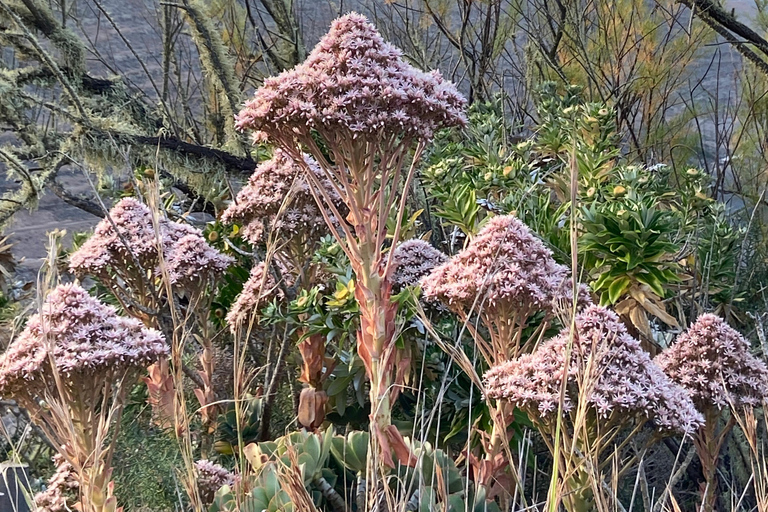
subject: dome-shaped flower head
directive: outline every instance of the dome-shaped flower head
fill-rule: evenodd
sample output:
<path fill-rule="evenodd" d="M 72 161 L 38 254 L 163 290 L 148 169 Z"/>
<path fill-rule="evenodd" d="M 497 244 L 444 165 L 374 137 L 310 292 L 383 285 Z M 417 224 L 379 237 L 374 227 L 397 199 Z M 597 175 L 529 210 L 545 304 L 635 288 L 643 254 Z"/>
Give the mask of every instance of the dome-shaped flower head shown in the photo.
<path fill-rule="evenodd" d="M 265 276 L 266 266 L 264 262 L 260 262 L 252 267 L 249 278 L 244 285 L 243 289 L 231 306 L 226 318 L 232 332 L 235 333 L 240 326 L 249 320 L 251 316 L 260 309 L 266 306 L 268 302 L 274 298 L 282 298 L 283 294 L 271 273 L 267 271 Z"/>
<path fill-rule="evenodd" d="M 391 140 L 395 136 L 402 136 L 412 140 L 429 140 L 437 129 L 465 124 L 464 108 L 466 101 L 451 83 L 445 81 L 438 72 L 425 73 L 414 68 L 403 60 L 401 51 L 384 40 L 372 24 L 362 15 L 351 13 L 334 21 L 329 31 L 311 52 L 305 62 L 275 77 L 268 78 L 236 118 L 236 128 L 255 130 L 257 139 L 292 140 L 296 137 L 303 139 L 314 129 L 327 139 L 345 138 L 369 141 Z"/>
<path fill-rule="evenodd" d="M 703 421 L 685 390 L 667 378 L 660 368 L 651 361 L 649 354 L 642 349 L 639 342 L 629 335 L 616 314 L 602 307 L 592 305 L 576 316 L 575 325 L 564 407 L 569 412 L 577 400 L 586 400 L 598 417 L 609 423 L 612 419 L 621 422 L 636 417 L 652 420 L 659 429 L 690 433 L 700 426 Z M 545 422 L 554 419 L 557 414 L 567 346 L 570 338 L 570 331 L 567 327 L 557 336 L 541 345 L 534 353 L 525 355 L 492 368 L 484 376 L 486 391 L 489 397 L 507 400 L 530 415 Z M 587 392 L 588 396 L 577 396 L 581 392 Z"/>
<path fill-rule="evenodd" d="M 223 467 L 208 460 L 204 459 L 195 462 L 195 467 L 197 471 L 197 480 L 199 493 L 204 504 L 209 505 L 213 502 L 216 493 L 222 486 L 227 485 L 231 486 L 235 484 L 235 475 Z"/>
<path fill-rule="evenodd" d="M 427 242 L 419 239 L 411 239 L 401 243 L 394 249 L 393 258 L 393 266 L 394 270 L 391 277 L 391 281 L 395 290 L 399 290 L 408 286 L 415 286 L 437 266 L 445 263 L 448 259 L 447 255 L 436 249 Z"/>
<path fill-rule="evenodd" d="M 132 370 L 139 371 L 167 354 L 168 348 L 161 334 L 153 329 L 147 329 L 137 320 L 118 316 L 114 308 L 101 303 L 76 284 L 60 285 L 50 292 L 43 303 L 41 312 L 31 317 L 22 333 L 14 340 L 0 359 L 0 395 L 23 399 L 32 397 L 46 390 L 55 390 L 50 354 L 64 385 L 71 389 L 98 389 L 106 381 L 116 381 Z"/>
<path fill-rule="evenodd" d="M 277 148 L 272 158 L 261 163 L 250 178 L 248 183 L 238 194 L 235 201 L 222 213 L 222 222 L 242 222 L 241 233 L 245 239 L 254 244 L 264 241 L 265 231 L 276 230 L 283 237 L 307 241 L 316 241 L 328 232 L 325 222 L 303 173 L 303 168 L 281 150 Z M 334 198 L 337 208 L 342 208 L 341 199 L 315 161 L 310 156 L 305 156 L 305 163 L 323 185 L 329 197 Z M 284 209 L 283 204 L 292 192 L 290 202 Z"/>
<path fill-rule="evenodd" d="M 99 222 L 93 234 L 70 258 L 70 270 L 79 275 L 88 274 L 109 280 L 114 272 L 125 279 L 133 276 L 137 263 L 146 271 L 158 272 L 159 258 L 157 233 L 154 228 L 152 212 L 147 206 L 132 198 L 123 198 L 109 211 L 109 217 Z M 159 217 L 158 228 L 163 254 L 171 274 L 172 283 L 181 287 L 189 285 L 198 277 L 213 277 L 225 270 L 232 260 L 221 254 L 207 243 L 200 230 L 188 225 Z"/>
<path fill-rule="evenodd" d="M 206 283 L 214 281 L 223 274 L 234 261 L 231 257 L 224 255 L 209 245 L 201 235 L 195 234 L 187 234 L 172 244 L 168 252 L 166 261 L 170 282 L 176 288 L 194 292 L 202 289 Z"/>
<path fill-rule="evenodd" d="M 742 335 L 730 327 L 723 319 L 712 314 L 704 314 L 699 317 L 689 329 L 678 336 L 674 344 L 656 357 L 655 361 L 672 380 L 688 390 L 696 406 L 703 412 L 715 407 L 719 409 L 727 408 L 731 403 L 734 407 L 745 406 L 759 406 L 768 396 L 768 370 L 765 364 L 750 353 L 750 345 Z"/>
<path fill-rule="evenodd" d="M 460 314 L 481 309 L 489 316 L 511 315 L 516 311 L 525 318 L 537 311 L 551 309 L 555 299 L 563 295 L 570 286 L 568 268 L 556 263 L 552 257 L 552 252 L 529 229 L 523 222 L 511 215 L 493 217 L 464 250 L 445 263 L 435 268 L 422 282 L 425 297 L 439 300 L 452 310 Z"/>
<path fill-rule="evenodd" d="M 139 264 L 143 266 L 153 264 L 157 254 L 156 239 L 151 212 L 147 206 L 132 198 L 124 198 L 114 205 L 108 214 L 111 219 L 104 219 L 97 224 L 93 235 L 70 257 L 70 270 L 80 274 L 103 275 L 107 269 L 121 262 L 133 262 L 133 258 L 137 259 Z"/>

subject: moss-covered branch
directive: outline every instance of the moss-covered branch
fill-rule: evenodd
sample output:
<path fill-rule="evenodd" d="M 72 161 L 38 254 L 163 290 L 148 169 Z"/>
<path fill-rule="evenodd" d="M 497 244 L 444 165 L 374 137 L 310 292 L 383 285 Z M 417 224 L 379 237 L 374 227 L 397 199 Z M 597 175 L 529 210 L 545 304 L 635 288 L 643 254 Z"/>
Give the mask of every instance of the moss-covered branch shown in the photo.
<path fill-rule="evenodd" d="M 13 50 L 20 67 L 0 68 L 0 131 L 9 134 L 14 143 L 5 147 L 0 160 L 18 181 L 18 187 L 0 198 L 0 223 L 5 223 L 20 209 L 34 206 L 44 188 L 48 187 L 68 201 L 96 214 L 94 210 L 57 185 L 54 180 L 59 168 L 77 162 L 96 172 L 133 167 L 153 167 L 171 176 L 193 196 L 211 201 L 208 205 L 218 205 L 228 192 L 228 176 L 242 177 L 251 173 L 256 166 L 242 137 L 234 131 L 232 120 L 242 100 L 233 64 L 215 26 L 198 0 L 186 0 L 181 7 L 190 27 L 206 75 L 215 95 L 221 127 L 226 136 L 218 140 L 213 133 L 187 133 L 173 127 L 186 126 L 198 113 L 169 104 L 155 102 L 143 91 L 132 90 L 119 76 L 96 77 L 87 69 L 85 42 L 64 26 L 54 8 L 37 0 L 0 0 L 0 44 Z M 177 58 L 170 51 L 168 58 Z"/>
<path fill-rule="evenodd" d="M 198 50 L 201 64 L 213 86 L 217 90 L 223 117 L 223 129 L 226 136 L 226 147 L 241 154 L 245 152 L 241 136 L 236 132 L 232 121 L 242 102 L 242 98 L 235 79 L 234 66 L 219 34 L 215 29 L 210 18 L 205 12 L 205 7 L 197 0 L 183 0 L 183 10 L 192 30 L 192 34 Z"/>

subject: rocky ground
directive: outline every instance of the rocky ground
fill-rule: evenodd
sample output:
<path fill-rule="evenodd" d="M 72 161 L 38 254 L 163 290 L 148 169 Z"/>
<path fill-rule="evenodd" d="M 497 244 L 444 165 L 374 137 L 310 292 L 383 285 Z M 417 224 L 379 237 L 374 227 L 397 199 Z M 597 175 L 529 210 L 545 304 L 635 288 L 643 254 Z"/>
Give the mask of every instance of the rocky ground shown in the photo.
<path fill-rule="evenodd" d="M 64 241 L 68 244 L 74 232 L 90 230 L 100 219 L 76 207 L 71 206 L 50 191 L 46 191 L 36 208 L 31 211 L 22 211 L 16 215 L 12 224 L 6 229 L 5 233 L 14 245 L 12 251 L 19 262 L 18 266 L 21 279 L 34 279 L 34 275 L 46 257 L 48 233 L 56 229 L 68 231 Z M 86 193 L 90 188 L 82 174 L 74 171 L 63 171 L 58 180 L 70 190 Z M 3 181 L 0 185 L 0 193 L 13 185 Z"/>

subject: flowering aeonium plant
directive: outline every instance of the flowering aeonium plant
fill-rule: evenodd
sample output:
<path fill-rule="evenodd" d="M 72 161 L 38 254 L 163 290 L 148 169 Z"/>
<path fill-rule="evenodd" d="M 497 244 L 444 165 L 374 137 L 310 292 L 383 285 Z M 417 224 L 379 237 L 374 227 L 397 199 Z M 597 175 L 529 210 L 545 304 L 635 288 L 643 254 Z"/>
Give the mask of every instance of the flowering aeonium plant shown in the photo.
<path fill-rule="evenodd" d="M 736 414 L 740 414 L 742 407 L 760 407 L 768 397 L 768 369 L 764 363 L 750 353 L 750 343 L 722 319 L 712 314 L 703 314 L 684 332 L 677 337 L 674 344 L 656 357 L 655 361 L 672 380 L 687 390 L 696 406 L 703 414 L 706 420 L 695 433 L 694 442 L 705 475 L 701 487 L 703 509 L 709 511 L 714 508 L 717 494 L 717 465 L 721 446 L 736 422 Z M 729 409 L 733 412 L 721 428 L 719 421 L 723 411 Z"/>
<path fill-rule="evenodd" d="M 0 357 L 0 394 L 27 399 L 52 394 L 56 391 L 56 379 L 67 390 L 77 394 L 84 389 L 100 390 L 104 382 L 120 382 L 125 375 L 133 375 L 167 353 L 167 348 L 161 334 L 153 329 L 147 329 L 136 320 L 118 316 L 114 308 L 101 303 L 76 284 L 60 285 L 48 294 L 40 312 L 29 319 L 24 330 Z"/>
<path fill-rule="evenodd" d="M 221 218 L 223 222 L 242 222 L 241 233 L 246 240 L 253 244 L 266 242 L 265 236 L 274 230 L 281 238 L 305 244 L 316 241 L 327 233 L 327 228 L 306 179 L 303 175 L 304 168 L 280 149 L 276 149 L 272 158 L 259 164 L 246 185 L 238 193 L 235 200 L 223 213 Z M 304 155 L 305 164 L 325 187 L 328 194 L 335 199 L 334 205 L 341 208 L 340 199 L 312 157 Z"/>
<path fill-rule="evenodd" d="M 691 434 L 704 422 L 684 389 L 670 381 L 630 334 L 614 312 L 598 306 L 590 306 L 575 317 L 575 329 L 566 328 L 556 337 L 542 344 L 536 351 L 491 368 L 484 377 L 487 396 L 506 401 L 525 412 L 540 432 L 552 454 L 561 458 L 558 462 L 559 475 L 566 489 L 563 499 L 566 507 L 570 512 L 595 509 L 595 496 L 603 490 L 593 486 L 594 482 L 603 480 L 603 473 L 611 459 L 605 457 L 605 453 L 620 453 L 644 424 L 651 422 L 660 435 L 676 432 Z M 557 435 L 561 402 L 562 406 L 562 431 Z M 621 433 L 624 437 L 620 442 L 616 441 Z M 617 478 L 625 468 L 619 468 Z"/>
<path fill-rule="evenodd" d="M 266 306 L 268 302 L 274 298 L 281 298 L 285 295 L 263 261 L 253 266 L 240 294 L 236 298 L 227 315 L 227 322 L 233 334 L 243 327 L 250 328 L 247 324 L 258 310 Z"/>
<path fill-rule="evenodd" d="M 272 158 L 259 164 L 246 185 L 240 190 L 235 199 L 223 213 L 220 220 L 227 223 L 241 222 L 240 232 L 245 240 L 254 245 L 265 244 L 275 248 L 273 257 L 289 274 L 295 284 L 301 288 L 308 289 L 318 280 L 318 267 L 307 263 L 316 249 L 318 241 L 329 232 L 301 165 L 280 149 L 276 149 Z M 314 174 L 337 210 L 345 214 L 346 210 L 338 195 L 313 158 L 307 155 L 302 155 L 307 168 Z M 339 222 L 331 218 L 335 225 Z"/>
<path fill-rule="evenodd" d="M 273 142 L 304 167 L 305 174 L 328 227 L 340 242 L 348 256 L 356 277 L 355 295 L 360 307 L 361 319 L 358 334 L 358 351 L 371 381 L 372 433 L 378 442 L 380 459 L 386 465 L 393 467 L 392 448 L 403 462 L 410 462 L 409 451 L 397 429 L 391 423 L 391 403 L 396 355 L 394 322 L 396 306 L 391 300 L 392 252 L 385 262 L 383 250 L 387 239 L 387 220 L 396 206 L 398 217 L 391 240 L 398 242 L 406 195 L 419 157 L 437 129 L 465 124 L 464 108 L 466 100 L 436 72 L 424 73 L 406 63 L 400 50 L 385 41 L 364 16 L 352 13 L 334 21 L 328 34 L 322 38 L 304 63 L 267 80 L 237 117 L 236 125 L 239 130 L 254 130 L 256 140 Z M 334 198 L 305 161 L 305 151 L 315 159 L 326 178 L 350 212 L 344 217 L 334 205 Z M 408 155 L 413 149 L 410 165 L 405 172 Z M 327 149 L 327 156 L 318 144 L 318 139 Z"/>
<path fill-rule="evenodd" d="M 109 432 L 122 407 L 125 392 L 145 368 L 168 354 L 168 349 L 161 333 L 144 327 L 138 320 L 118 316 L 114 308 L 101 303 L 76 284 L 60 285 L 48 294 L 39 313 L 30 318 L 24 331 L 14 340 L 0 359 L 0 395 L 15 399 L 28 410 L 32 418 L 46 433 L 77 476 L 84 512 L 99 512 L 115 505 L 109 486 L 112 445 L 116 439 Z"/>
<path fill-rule="evenodd" d="M 216 493 L 222 486 L 227 485 L 232 486 L 236 483 L 236 478 L 234 474 L 223 467 L 206 459 L 195 461 L 195 469 L 197 473 L 197 479 L 200 496 L 203 504 L 209 505 L 214 501 L 214 497 Z"/>
<path fill-rule="evenodd" d="M 421 280 L 428 275 L 436 267 L 448 261 L 448 256 L 435 248 L 426 241 L 419 239 L 411 239 L 401 243 L 394 249 L 393 258 L 393 273 L 391 278 L 394 290 L 398 292 L 408 286 L 419 285 Z"/>
<path fill-rule="evenodd" d="M 493 217 L 461 252 L 432 271 L 422 282 L 425 297 L 440 301 L 466 321 L 476 314 L 489 332 L 490 340 L 486 341 L 474 332 L 477 343 L 489 365 L 497 364 L 517 356 L 528 340 L 523 338 L 523 332 L 534 314 L 544 311 L 545 317 L 539 332 L 546 327 L 547 321 L 552 315 L 556 300 L 572 297 L 570 275 L 568 268 L 555 262 L 551 251 L 522 221 L 511 215 Z M 581 289 L 580 302 L 590 302 L 585 292 Z M 472 322 L 465 322 L 471 328 Z"/>
<path fill-rule="evenodd" d="M 168 270 L 170 282 L 176 293 L 198 295 L 206 285 L 220 277 L 233 260 L 209 246 L 199 230 L 183 223 L 171 221 L 161 216 L 155 224 L 152 212 L 147 206 L 133 198 L 123 198 L 112 207 L 106 218 L 99 222 L 92 235 L 70 258 L 70 270 L 79 275 L 90 275 L 98 279 L 112 290 L 127 312 L 151 325 L 155 325 L 152 317 L 158 313 L 160 290 L 152 287 L 162 275 L 161 256 Z"/>
<path fill-rule="evenodd" d="M 123 198 L 114 205 L 107 215 L 96 227 L 93 234 L 70 258 L 70 269 L 79 276 L 91 275 L 109 288 L 128 314 L 142 321 L 145 325 L 161 329 L 175 349 L 179 347 L 177 335 L 185 331 L 174 329 L 174 311 L 182 311 L 202 335 L 195 337 L 202 347 L 200 381 L 196 394 L 201 397 L 202 413 L 205 425 L 213 424 L 207 418 L 216 416 L 216 407 L 208 405 L 217 401 L 212 389 L 211 377 L 215 365 L 208 328 L 210 304 L 213 299 L 213 287 L 234 260 L 209 245 L 200 230 L 183 223 L 171 221 L 160 213 L 155 214 L 148 206 L 133 198 Z M 171 367 L 164 362 L 150 369 L 150 377 L 147 381 L 151 403 L 156 420 L 167 425 L 175 416 Z M 172 368 L 182 367 L 179 350 L 173 350 Z M 182 296 L 186 300 L 174 300 Z"/>
<path fill-rule="evenodd" d="M 739 333 L 729 326 L 723 319 L 712 314 L 705 314 L 700 316 L 688 330 L 679 335 L 673 344 L 656 357 L 655 361 L 671 379 L 686 389 L 690 394 L 698 409 L 704 412 L 714 408 L 721 410 L 731 407 L 760 406 L 768 395 L 768 370 L 763 362 L 751 354 L 749 342 Z"/>
<path fill-rule="evenodd" d="M 166 264 L 170 283 L 175 290 L 196 297 L 200 295 L 209 283 L 218 279 L 234 261 L 232 257 L 224 255 L 206 243 L 200 232 L 185 235 L 171 244 L 166 256 Z"/>
<path fill-rule="evenodd" d="M 577 413 L 577 404 L 587 405 L 589 419 L 605 433 L 634 419 L 644 422 L 652 421 L 659 430 L 692 433 L 703 421 L 685 390 L 670 380 L 643 349 L 638 341 L 628 334 L 624 325 L 615 313 L 603 307 L 590 306 L 576 316 L 570 353 L 571 357 L 567 364 L 567 382 L 562 411 L 571 416 Z M 487 396 L 507 400 L 527 413 L 544 432 L 554 432 L 566 362 L 565 357 L 571 336 L 570 329 L 566 328 L 556 337 L 544 343 L 534 352 L 493 367 L 484 375 Z"/>
<path fill-rule="evenodd" d="M 77 475 L 75 475 L 71 464 L 65 461 L 61 455 L 57 454 L 52 458 L 56 468 L 53 475 L 49 479 L 45 489 L 34 496 L 34 501 L 38 512 L 70 512 L 72 501 L 75 501 L 79 486 Z"/>

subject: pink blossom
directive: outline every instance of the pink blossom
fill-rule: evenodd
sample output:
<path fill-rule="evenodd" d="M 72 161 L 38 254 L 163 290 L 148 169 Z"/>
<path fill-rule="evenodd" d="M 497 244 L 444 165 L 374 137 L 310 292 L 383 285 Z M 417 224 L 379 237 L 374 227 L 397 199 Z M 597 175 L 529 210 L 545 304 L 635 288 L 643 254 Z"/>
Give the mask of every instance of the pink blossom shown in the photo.
<path fill-rule="evenodd" d="M 706 411 L 714 407 L 721 409 L 728 407 L 730 403 L 735 407 L 746 406 L 760 406 L 768 396 L 768 369 L 764 363 L 751 354 L 749 342 L 739 333 L 729 326 L 723 319 L 712 314 L 705 314 L 700 316 L 688 330 L 678 336 L 674 344 L 656 357 L 655 361 L 673 381 L 685 388 L 701 411 Z"/>
<path fill-rule="evenodd" d="M 255 312 L 266 306 L 268 302 L 274 298 L 282 298 L 284 294 L 269 271 L 265 273 L 266 266 L 263 261 L 252 267 L 249 278 L 244 285 L 243 290 L 232 305 L 227 316 L 227 321 L 233 333 L 244 323 L 248 321 Z"/>
<path fill-rule="evenodd" d="M 114 308 L 103 304 L 91 296 L 77 284 L 65 284 L 57 287 L 48 294 L 39 313 L 30 318 L 25 329 L 13 341 L 0 359 L 0 394 L 7 397 L 32 397 L 54 383 L 50 355 L 51 351 L 56 368 L 64 384 L 72 389 L 93 389 L 108 381 L 120 378 L 127 372 L 144 368 L 167 354 L 168 348 L 161 334 L 153 329 L 147 329 L 137 320 L 118 316 Z"/>
<path fill-rule="evenodd" d="M 67 462 L 61 455 L 57 454 L 53 458 L 56 468 L 55 472 L 48 481 L 46 489 L 34 496 L 34 502 L 39 512 L 68 512 L 73 509 L 68 506 L 68 499 L 71 505 L 77 501 L 79 486 L 78 478 L 71 464 Z"/>
<path fill-rule="evenodd" d="M 553 309 L 553 301 L 568 295 L 571 287 L 568 268 L 553 261 L 551 251 L 529 229 L 523 222 L 511 215 L 493 217 L 464 250 L 445 263 L 435 268 L 421 283 L 425 297 L 439 300 L 456 313 L 464 314 L 481 309 L 489 316 L 505 316 L 515 311 L 520 312 L 525 318 L 537 311 Z"/>
<path fill-rule="evenodd" d="M 660 368 L 653 363 L 638 341 L 628 334 L 624 325 L 615 313 L 598 306 L 590 306 L 576 317 L 564 406 L 566 411 L 570 411 L 578 400 L 585 400 L 600 418 L 624 423 L 634 417 L 651 419 L 659 429 L 691 433 L 703 423 L 703 419 L 684 389 L 667 378 Z M 484 376 L 488 397 L 505 399 L 535 418 L 547 421 L 553 419 L 557 412 L 565 363 L 565 356 L 570 337 L 570 331 L 567 327 L 556 337 L 544 343 L 534 353 L 525 355 L 492 368 Z M 585 391 L 588 396 L 579 396 Z"/>
<path fill-rule="evenodd" d="M 187 234 L 171 245 L 167 255 L 167 267 L 171 284 L 177 288 L 190 291 L 198 290 L 208 282 L 214 281 L 221 276 L 234 261 L 231 257 L 223 255 L 217 250 L 208 245 L 204 238 L 198 234 Z"/>
<path fill-rule="evenodd" d="M 312 130 L 317 130 L 327 140 L 326 134 L 333 134 L 332 139 L 368 140 L 377 142 L 397 134 L 413 139 L 429 140 L 438 128 L 465 124 L 464 108 L 466 101 L 451 83 L 445 82 L 438 72 L 425 73 L 414 68 L 403 60 L 401 51 L 384 40 L 372 24 L 362 15 L 351 13 L 334 21 L 329 31 L 312 51 L 304 63 L 267 80 L 236 118 L 236 128 L 255 130 L 258 141 L 268 138 L 307 138 Z"/>
<path fill-rule="evenodd" d="M 235 475 L 223 467 L 208 460 L 204 459 L 195 462 L 195 467 L 197 471 L 197 480 L 199 493 L 204 504 L 208 505 L 213 502 L 215 494 L 222 486 L 227 485 L 231 486 L 235 484 Z"/>
<path fill-rule="evenodd" d="M 318 207 L 302 169 L 293 159 L 277 148 L 272 158 L 260 164 L 250 178 L 248 183 L 238 194 L 235 201 L 222 213 L 222 222 L 241 222 L 243 237 L 254 244 L 264 241 L 265 231 L 277 231 L 281 237 L 314 242 L 328 232 L 323 216 Z M 305 163 L 323 185 L 329 197 L 333 198 L 337 208 L 341 208 L 341 200 L 327 178 L 312 158 L 305 155 Z M 285 199 L 292 193 L 290 203 L 284 206 Z"/>
<path fill-rule="evenodd" d="M 393 258 L 393 264 L 394 270 L 391 277 L 391 281 L 396 290 L 419 284 L 420 280 L 429 274 L 433 268 L 448 261 L 448 257 L 428 243 L 419 239 L 411 239 L 401 243 L 394 249 Z"/>
<path fill-rule="evenodd" d="M 219 253 L 206 242 L 201 231 L 186 224 L 171 221 L 163 217 L 159 218 L 156 232 L 151 211 L 147 206 L 133 198 L 124 198 L 114 205 L 107 218 L 99 222 L 93 234 L 70 258 L 70 269 L 78 275 L 89 274 L 109 281 L 117 274 L 124 279 L 128 276 L 143 280 L 147 275 L 139 275 L 138 263 L 144 273 L 151 272 L 158 275 L 159 257 L 158 246 L 162 247 L 163 256 L 168 265 L 172 283 L 180 288 L 218 277 L 231 263 L 232 259 Z M 158 245 L 158 232 L 161 241 Z"/>
<path fill-rule="evenodd" d="M 143 204 L 132 198 L 124 198 L 114 205 L 108 214 L 112 221 L 105 219 L 98 223 L 92 236 L 70 257 L 70 270 L 80 274 L 103 275 L 109 267 L 126 262 L 133 264 L 134 257 L 141 266 L 153 266 L 157 255 L 157 246 L 151 211 Z"/>

